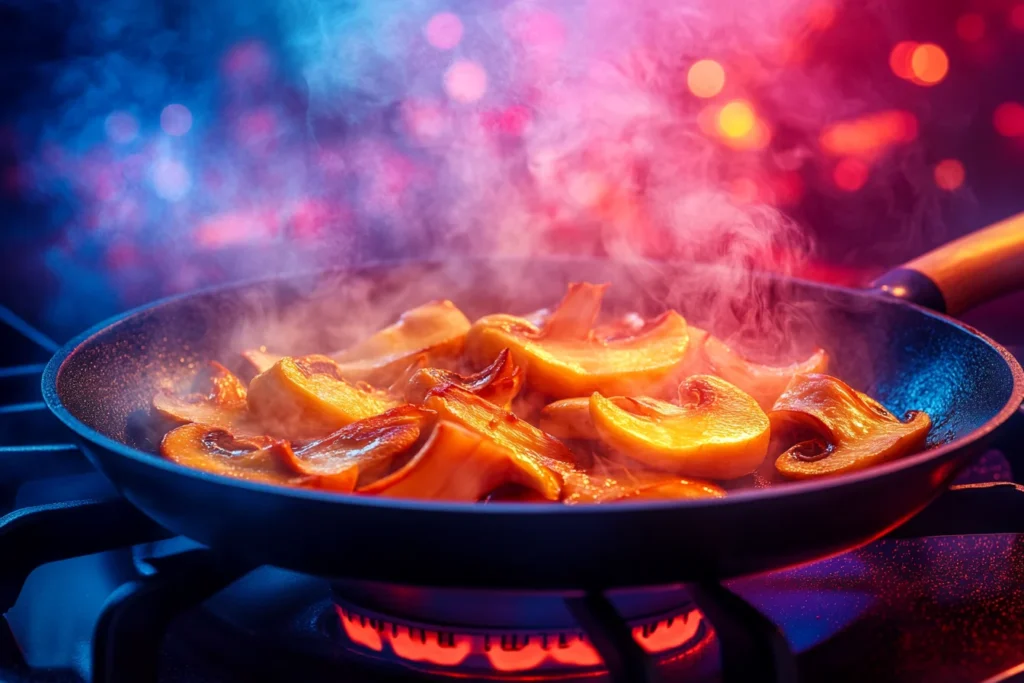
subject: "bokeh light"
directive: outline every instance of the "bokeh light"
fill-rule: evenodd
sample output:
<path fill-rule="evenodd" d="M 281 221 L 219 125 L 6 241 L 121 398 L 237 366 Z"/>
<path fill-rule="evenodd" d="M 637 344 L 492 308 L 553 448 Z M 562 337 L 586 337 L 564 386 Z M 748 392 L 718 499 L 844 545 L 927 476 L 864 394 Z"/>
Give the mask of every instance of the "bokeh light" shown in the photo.
<path fill-rule="evenodd" d="M 932 86 L 942 81 L 948 73 L 949 65 L 948 57 L 943 49 L 937 45 L 930 43 L 925 43 L 917 46 L 914 50 L 911 57 L 911 69 L 913 73 L 915 83 L 926 86 Z"/>
<path fill-rule="evenodd" d="M 1007 137 L 1019 137 L 1024 136 L 1024 105 L 1017 102 L 1006 102 L 1001 104 L 995 109 L 993 117 L 993 124 L 998 133 Z"/>
<path fill-rule="evenodd" d="M 903 41 L 896 44 L 890 53 L 889 61 L 890 67 L 897 76 L 906 80 L 910 80 L 914 78 L 914 74 L 912 66 L 912 57 L 919 44 L 912 41 Z"/>
<path fill-rule="evenodd" d="M 853 192 L 862 188 L 868 179 L 869 171 L 868 165 L 862 161 L 852 158 L 847 158 L 839 161 L 834 168 L 833 173 L 833 179 L 837 187 L 848 192 Z"/>
<path fill-rule="evenodd" d="M 463 35 L 463 24 L 457 15 L 449 12 L 443 12 L 433 15 L 425 26 L 424 33 L 427 40 L 432 46 L 440 50 L 451 50 L 459 44 Z"/>
<path fill-rule="evenodd" d="M 710 98 L 720 93 L 725 84 L 725 72 L 723 68 L 718 62 L 708 59 L 698 61 L 691 66 L 687 74 L 687 83 L 690 90 L 695 96 L 703 98 Z"/>
<path fill-rule="evenodd" d="M 758 201 L 759 197 L 759 188 L 757 183 L 753 179 L 746 177 L 741 177 L 734 180 L 730 186 L 730 192 L 736 202 L 743 204 L 749 204 Z"/>
<path fill-rule="evenodd" d="M 169 201 L 178 201 L 187 195 L 191 187 L 191 176 L 188 170 L 180 161 L 165 159 L 156 162 L 152 169 L 152 183 L 157 196 Z"/>
<path fill-rule="evenodd" d="M 955 26 L 958 37 L 966 42 L 976 42 L 984 37 L 986 27 L 984 17 L 976 13 L 965 13 L 958 18 Z"/>
<path fill-rule="evenodd" d="M 1009 18 L 1011 27 L 1018 31 L 1024 32 L 1024 3 L 1018 3 L 1010 9 Z"/>
<path fill-rule="evenodd" d="M 936 164 L 934 171 L 934 176 L 936 185 L 943 190 L 952 191 L 957 189 L 963 184 L 965 177 L 965 171 L 961 161 L 954 159 L 945 159 Z"/>
<path fill-rule="evenodd" d="M 104 128 L 109 139 L 116 144 L 127 144 L 133 141 L 137 138 L 139 130 L 139 125 L 137 119 L 130 113 L 123 111 L 117 111 L 109 114 L 105 120 Z"/>
<path fill-rule="evenodd" d="M 912 141 L 916 138 L 918 130 L 917 118 L 909 111 L 891 110 L 871 114 L 855 119 L 835 123 L 824 128 L 819 139 L 820 145 L 825 152 L 833 156 L 855 156 L 863 158 L 874 158 L 896 143 L 903 143 Z"/>
<path fill-rule="evenodd" d="M 163 109 L 160 116 L 160 124 L 165 133 L 174 136 L 182 136 L 188 133 L 192 125 L 192 115 L 188 108 L 180 104 L 170 104 Z"/>
<path fill-rule="evenodd" d="M 735 100 L 728 103 L 719 111 L 717 119 L 718 128 L 725 137 L 738 139 L 747 136 L 753 131 L 757 121 L 753 108 L 748 102 L 741 100 Z"/>
<path fill-rule="evenodd" d="M 456 102 L 470 103 L 480 100 L 487 90 L 487 75 L 482 66 L 475 62 L 464 60 L 460 60 L 451 64 L 444 74 L 444 88 L 449 97 Z"/>

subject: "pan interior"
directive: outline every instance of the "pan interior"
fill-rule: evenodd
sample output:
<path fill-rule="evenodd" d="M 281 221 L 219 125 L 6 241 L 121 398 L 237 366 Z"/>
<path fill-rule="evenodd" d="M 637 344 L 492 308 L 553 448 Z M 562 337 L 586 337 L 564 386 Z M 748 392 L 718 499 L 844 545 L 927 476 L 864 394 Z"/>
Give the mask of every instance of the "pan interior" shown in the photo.
<path fill-rule="evenodd" d="M 607 309 L 655 314 L 668 305 L 679 309 L 694 324 L 708 325 L 719 334 L 735 333 L 740 319 L 750 320 L 749 310 L 722 315 L 722 306 L 709 306 L 708 289 L 700 284 L 723 277 L 720 269 L 691 265 L 660 265 L 586 261 L 471 261 L 373 266 L 354 271 L 312 274 L 223 288 L 175 299 L 127 316 L 95 333 L 68 356 L 57 375 L 57 393 L 67 410 L 86 425 L 115 440 L 153 454 L 153 435 L 139 427 L 157 387 L 189 377 L 199 365 L 213 358 L 230 366 L 239 364 L 238 351 L 266 344 L 283 353 L 329 352 L 391 321 L 397 312 L 432 299 L 450 298 L 471 317 L 498 311 L 522 313 L 555 304 L 569 281 L 610 282 Z M 768 345 L 801 354 L 820 344 L 833 358 L 831 372 L 877 398 L 898 416 L 910 410 L 925 410 L 934 420 L 928 446 L 949 442 L 980 428 L 1006 406 L 1014 392 L 1014 372 L 998 349 L 952 321 L 874 295 L 766 276 L 754 280 L 759 315 L 781 319 Z"/>

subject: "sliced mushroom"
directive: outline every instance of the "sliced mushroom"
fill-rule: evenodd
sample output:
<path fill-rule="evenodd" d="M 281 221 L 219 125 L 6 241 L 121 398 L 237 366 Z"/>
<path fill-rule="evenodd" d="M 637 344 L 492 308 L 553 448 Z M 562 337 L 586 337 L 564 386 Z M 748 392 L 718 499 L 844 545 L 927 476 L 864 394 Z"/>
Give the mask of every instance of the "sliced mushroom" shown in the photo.
<path fill-rule="evenodd" d="M 476 502 L 504 484 L 511 483 L 528 488 L 547 500 L 558 500 L 561 490 L 561 482 L 551 471 L 531 458 L 504 447 L 487 437 L 452 422 L 440 421 L 420 451 L 401 469 L 361 489 L 365 493 L 371 493 L 386 497 Z"/>
<path fill-rule="evenodd" d="M 667 379 L 685 356 L 688 342 L 687 326 L 684 318 L 674 311 L 667 312 L 634 334 L 601 338 L 591 329 L 605 288 L 585 284 L 572 286 L 561 303 L 548 317 L 543 329 L 522 318 L 506 315 L 486 316 L 475 322 L 467 337 L 465 350 L 477 364 L 486 363 L 504 348 L 510 349 L 515 363 L 525 370 L 527 387 L 555 398 L 568 398 L 588 395 L 596 391 L 610 395 L 656 395 L 664 391 Z"/>
<path fill-rule="evenodd" d="M 794 376 L 801 374 L 827 372 L 829 356 L 823 349 L 817 349 L 808 359 L 785 366 L 771 366 L 751 362 L 745 359 L 720 340 L 711 335 L 707 335 L 702 348 L 710 372 L 733 384 L 752 396 L 764 410 L 770 410 Z"/>
<path fill-rule="evenodd" d="M 251 367 L 253 372 L 260 374 L 270 369 L 273 365 L 285 356 L 268 352 L 265 346 L 256 349 L 246 350 L 241 354 Z"/>
<path fill-rule="evenodd" d="M 193 380 L 191 391 L 184 395 L 178 395 L 165 389 L 158 392 L 153 399 L 152 405 L 155 411 L 168 419 L 182 423 L 195 422 L 231 430 L 241 429 L 246 417 L 247 407 L 245 386 L 236 376 L 219 363 L 211 361 L 205 369 Z"/>
<path fill-rule="evenodd" d="M 464 314 L 450 301 L 434 301 L 406 311 L 396 322 L 350 348 L 331 355 L 338 362 L 343 376 L 352 380 L 362 380 L 385 384 L 391 381 L 409 365 L 410 361 L 418 355 L 426 355 L 431 367 L 451 361 L 461 354 L 470 323 Z"/>
<path fill-rule="evenodd" d="M 652 499 L 669 500 L 690 500 L 725 497 L 725 491 L 712 483 L 695 480 L 689 480 L 662 474 L 654 476 L 647 476 L 638 481 L 636 477 L 622 476 L 617 477 L 589 474 L 580 472 L 567 476 L 564 483 L 565 495 L 564 501 L 568 504 L 603 503 L 626 500 Z"/>
<path fill-rule="evenodd" d="M 811 437 L 796 444 L 780 455 L 775 464 L 777 470 L 788 478 L 803 479 L 855 471 L 893 460 L 919 450 L 924 444 L 931 425 L 930 417 L 922 411 L 911 411 L 903 422 L 873 399 L 855 390 L 836 378 L 821 374 L 806 374 L 795 377 L 775 404 L 770 416 L 773 431 L 779 434 L 801 432 Z"/>
<path fill-rule="evenodd" d="M 682 476 L 716 479 L 731 479 L 751 473 L 763 460 L 767 452 L 770 434 L 768 418 L 752 398 L 734 386 L 715 376 L 697 375 L 686 379 L 680 386 L 680 406 L 651 398 L 631 398 L 632 405 L 626 410 L 596 392 L 590 399 L 591 418 L 602 442 L 631 459 L 658 470 L 672 472 Z"/>
<path fill-rule="evenodd" d="M 343 379 L 340 368 L 332 359 L 320 354 L 294 358 L 283 358 L 266 371 L 252 379 L 248 394 L 248 405 L 251 412 L 271 434 L 294 440 L 319 438 L 356 421 L 368 418 L 400 405 L 394 398 L 365 384 L 353 384 Z"/>
<path fill-rule="evenodd" d="M 599 436 L 591 418 L 590 411 L 591 399 L 586 397 L 564 399 L 549 404 L 540 412 L 539 425 L 541 430 L 559 439 L 570 439 L 597 440 Z M 630 398 L 616 396 L 608 399 L 622 409 L 627 410 L 634 404 Z"/>
<path fill-rule="evenodd" d="M 446 385 L 435 390 L 428 395 L 425 405 L 428 409 L 435 411 L 442 419 L 454 422 L 483 437 L 493 439 L 497 444 L 510 450 L 516 455 L 535 459 L 539 463 L 559 473 L 572 471 L 574 464 L 573 454 L 564 444 L 529 423 L 502 409 L 490 402 L 458 386 Z"/>
<path fill-rule="evenodd" d="M 373 482 L 389 473 L 396 458 L 413 446 L 434 417 L 430 412 L 411 405 L 405 405 L 350 424 L 325 438 L 311 443 L 291 453 L 289 459 L 290 467 L 296 471 L 309 476 L 313 485 L 340 492 L 349 492 Z"/>
<path fill-rule="evenodd" d="M 405 395 L 407 399 L 415 403 L 423 403 L 429 392 L 441 386 L 449 384 L 460 387 L 489 401 L 507 410 L 520 390 L 523 378 L 522 373 L 513 363 L 509 349 L 503 349 L 492 363 L 479 372 L 468 376 L 463 376 L 451 371 L 435 368 L 423 368 L 414 373 L 407 384 Z"/>
<path fill-rule="evenodd" d="M 219 427 L 192 423 L 176 428 L 165 435 L 160 446 L 160 454 L 172 461 L 188 467 L 222 475 L 259 482 L 297 485 L 303 482 L 302 474 L 289 467 L 292 457 L 291 446 L 285 441 L 275 440 L 269 437 L 238 437 Z"/>

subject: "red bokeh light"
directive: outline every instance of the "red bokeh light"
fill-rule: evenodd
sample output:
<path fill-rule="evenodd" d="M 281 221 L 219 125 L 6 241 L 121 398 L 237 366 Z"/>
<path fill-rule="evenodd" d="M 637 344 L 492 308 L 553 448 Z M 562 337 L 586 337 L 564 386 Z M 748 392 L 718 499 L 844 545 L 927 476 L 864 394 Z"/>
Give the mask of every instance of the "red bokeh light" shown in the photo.
<path fill-rule="evenodd" d="M 965 178 L 965 171 L 961 161 L 954 159 L 946 159 L 935 165 L 934 172 L 934 176 L 936 184 L 939 188 L 949 191 L 957 190 L 963 183 Z"/>
<path fill-rule="evenodd" d="M 837 187 L 848 192 L 854 192 L 862 188 L 868 179 L 869 171 L 868 165 L 862 161 L 852 158 L 847 158 L 839 161 L 836 165 L 833 171 L 833 179 Z"/>
<path fill-rule="evenodd" d="M 1016 30 L 1024 32 L 1024 3 L 1018 3 L 1009 11 L 1009 18 L 1010 26 Z"/>
<path fill-rule="evenodd" d="M 897 76 L 906 80 L 910 80 L 914 78 L 914 72 L 912 66 L 912 57 L 919 44 L 913 41 L 903 41 L 896 44 L 890 53 L 889 61 L 890 67 Z"/>
<path fill-rule="evenodd" d="M 975 42 L 984 37 L 986 27 L 984 17 L 976 13 L 965 13 L 958 18 L 956 22 L 956 31 L 959 38 L 966 42 Z"/>
<path fill-rule="evenodd" d="M 917 136 L 918 128 L 917 118 L 909 111 L 891 110 L 866 115 L 859 118 L 835 123 L 824 128 L 819 138 L 820 145 L 827 154 L 845 157 L 851 156 L 872 159 L 894 144 L 913 141 Z"/>
<path fill-rule="evenodd" d="M 993 124 L 998 133 L 1007 137 L 1017 137 L 1024 136 L 1024 105 L 1016 102 L 1006 102 L 1001 104 L 995 109 L 993 117 Z"/>

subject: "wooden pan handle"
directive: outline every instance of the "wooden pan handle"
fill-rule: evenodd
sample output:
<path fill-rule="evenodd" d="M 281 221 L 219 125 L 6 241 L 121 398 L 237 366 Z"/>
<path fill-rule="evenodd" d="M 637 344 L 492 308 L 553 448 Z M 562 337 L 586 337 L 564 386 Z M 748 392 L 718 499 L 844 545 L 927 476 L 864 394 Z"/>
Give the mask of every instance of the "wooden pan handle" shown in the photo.
<path fill-rule="evenodd" d="M 957 315 L 977 305 L 1016 290 L 1024 289 L 1024 212 L 988 227 L 972 233 L 929 252 L 884 275 L 874 282 L 874 286 L 894 296 L 910 300 L 951 315 Z"/>

